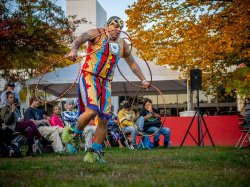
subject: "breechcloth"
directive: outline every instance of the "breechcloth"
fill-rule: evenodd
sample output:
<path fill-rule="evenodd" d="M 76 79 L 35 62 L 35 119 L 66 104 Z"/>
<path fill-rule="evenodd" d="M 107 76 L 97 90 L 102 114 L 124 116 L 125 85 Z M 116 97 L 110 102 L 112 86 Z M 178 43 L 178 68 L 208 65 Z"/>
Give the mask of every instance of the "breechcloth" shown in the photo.
<path fill-rule="evenodd" d="M 101 119 L 104 119 L 109 120 L 111 116 L 110 114 L 111 108 L 111 80 L 109 79 L 104 78 L 99 75 L 96 75 L 93 73 L 83 70 L 80 75 L 79 80 L 78 88 L 79 102 L 79 110 L 80 114 L 84 112 L 86 108 L 90 108 L 96 111 Z"/>

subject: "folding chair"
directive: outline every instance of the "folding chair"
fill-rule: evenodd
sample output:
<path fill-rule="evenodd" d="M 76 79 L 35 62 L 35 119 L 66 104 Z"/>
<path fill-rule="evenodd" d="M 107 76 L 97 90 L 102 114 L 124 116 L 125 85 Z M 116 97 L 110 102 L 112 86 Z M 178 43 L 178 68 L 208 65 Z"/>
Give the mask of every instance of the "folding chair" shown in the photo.
<path fill-rule="evenodd" d="M 128 141 L 128 137 L 131 137 L 131 132 L 127 132 L 127 133 L 122 131 L 121 126 L 120 128 L 120 123 L 125 119 L 123 118 L 122 117 L 121 121 L 119 121 L 118 125 L 121 132 L 122 132 L 124 139 L 124 143 L 126 147 L 133 150 L 134 149 L 135 149 L 131 143 L 131 142 Z"/>
<path fill-rule="evenodd" d="M 120 123 L 118 123 L 118 126 L 123 136 L 124 140 L 124 142 L 125 146 L 129 149 L 134 149 L 133 146 L 131 146 L 128 140 L 128 137 L 132 136 L 131 135 L 130 131 L 129 133 L 127 133 L 123 132 L 120 126 Z"/>
<path fill-rule="evenodd" d="M 240 116 L 239 119 L 239 126 L 241 134 L 240 138 L 239 138 L 237 143 L 235 147 L 236 148 L 241 148 L 244 143 L 247 143 L 249 147 L 250 143 L 249 140 L 250 130 L 250 126 L 249 122 L 247 122 L 243 116 Z"/>
<path fill-rule="evenodd" d="M 125 133 L 121 131 L 124 137 L 125 141 L 124 142 L 127 148 L 132 149 L 134 149 L 134 147 L 132 146 L 130 141 L 128 141 L 128 138 L 131 137 L 131 133 L 130 132 L 126 133 Z M 142 140 L 143 139 L 143 135 L 139 134 L 137 134 L 137 137 L 139 137 L 139 141 L 138 145 L 140 145 L 141 143 L 142 148 L 146 148 L 145 147 Z"/>
<path fill-rule="evenodd" d="M 105 141 L 104 140 L 105 147 L 112 147 L 110 141 L 110 137 L 112 136 L 110 131 L 107 131 Z"/>
<path fill-rule="evenodd" d="M 140 140 L 139 139 L 139 144 L 137 144 L 142 146 L 142 148 L 146 148 L 145 147 L 142 140 L 143 139 L 143 135 L 139 134 L 136 136 L 138 136 Z"/>
<path fill-rule="evenodd" d="M 16 132 L 13 133 L 13 137 L 14 135 L 15 137 L 12 141 L 11 143 L 19 147 L 20 147 L 26 143 L 27 141 L 27 140 L 26 136 L 19 132 L 14 131 Z"/>

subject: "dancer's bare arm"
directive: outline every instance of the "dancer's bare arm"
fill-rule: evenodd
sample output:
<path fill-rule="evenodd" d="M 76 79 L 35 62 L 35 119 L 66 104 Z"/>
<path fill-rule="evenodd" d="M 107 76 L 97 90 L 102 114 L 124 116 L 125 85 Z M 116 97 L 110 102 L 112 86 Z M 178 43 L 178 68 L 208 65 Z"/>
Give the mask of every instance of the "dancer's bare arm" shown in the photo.
<path fill-rule="evenodd" d="M 145 78 L 140 68 L 136 62 L 135 61 L 132 55 L 130 54 L 129 53 L 129 47 L 127 43 L 125 41 L 124 44 L 124 54 L 123 56 L 125 60 L 126 61 L 133 72 L 142 82 L 142 84 L 144 88 L 148 88 L 150 84 Z"/>
<path fill-rule="evenodd" d="M 88 41 L 92 41 L 93 39 L 93 42 L 95 38 L 92 38 L 97 35 L 99 34 L 97 33 L 99 33 L 97 29 L 92 29 L 90 30 L 86 32 L 85 32 L 75 39 L 71 45 L 71 50 L 69 54 L 67 54 L 67 58 L 73 61 L 76 59 L 78 55 L 77 56 L 77 51 L 80 46 Z"/>

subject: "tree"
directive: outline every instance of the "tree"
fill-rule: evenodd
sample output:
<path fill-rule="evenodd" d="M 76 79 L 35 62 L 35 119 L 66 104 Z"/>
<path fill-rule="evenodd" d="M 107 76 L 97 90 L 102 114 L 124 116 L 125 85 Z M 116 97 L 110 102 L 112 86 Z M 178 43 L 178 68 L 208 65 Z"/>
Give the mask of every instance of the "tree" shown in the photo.
<path fill-rule="evenodd" d="M 249 36 L 250 21 L 249 14 L 250 4 L 248 0 L 234 0 L 230 1 L 222 0 L 215 1 L 209 0 L 187 0 L 183 1 L 175 0 L 139 0 L 131 6 L 126 11 L 129 17 L 127 24 L 133 43 L 147 60 L 154 61 L 158 64 L 163 65 L 165 64 L 170 65 L 173 69 L 183 71 L 185 75 L 189 75 L 190 69 L 199 68 L 203 71 L 203 88 L 209 92 L 215 91 L 219 85 L 223 84 L 228 92 L 235 90 L 242 94 L 250 94 L 250 85 Z"/>
<path fill-rule="evenodd" d="M 61 8 L 54 3 L 57 1 L 47 0 L 1 0 L 0 5 L 0 57 L 1 61 L 0 68 L 0 74 L 2 77 L 14 80 L 23 80 L 28 77 L 32 77 L 35 73 L 39 73 L 51 63 L 65 55 L 68 50 L 68 44 L 72 42 L 73 38 L 72 32 L 73 33 L 78 23 L 86 21 L 85 19 L 79 20 L 74 20 L 74 17 L 66 18 Z M 64 66 L 70 64 L 70 61 L 65 60 L 54 66 Z"/>

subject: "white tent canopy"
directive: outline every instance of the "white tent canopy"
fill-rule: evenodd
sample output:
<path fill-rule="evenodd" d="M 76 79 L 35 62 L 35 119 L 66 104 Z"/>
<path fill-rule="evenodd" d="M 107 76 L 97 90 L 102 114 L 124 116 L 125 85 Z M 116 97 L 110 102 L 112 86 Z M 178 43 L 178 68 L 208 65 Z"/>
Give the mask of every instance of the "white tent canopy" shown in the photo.
<path fill-rule="evenodd" d="M 43 90 L 55 96 L 57 96 L 64 92 L 76 79 L 79 71 L 79 64 L 74 64 L 67 67 L 60 68 L 52 72 L 47 73 L 43 76 L 38 85 L 38 89 Z M 179 80 L 180 73 L 166 68 L 167 67 L 156 65 L 149 61 L 149 66 L 151 70 L 152 74 L 153 85 L 157 87 L 165 94 L 183 93 L 187 93 L 186 83 L 186 79 Z M 112 96 L 133 96 L 138 90 L 138 88 L 133 86 L 124 79 L 116 68 L 112 84 Z M 137 77 L 131 70 L 123 58 L 122 57 L 119 61 L 118 65 L 121 71 L 126 78 L 130 81 L 138 85 L 141 85 L 141 81 Z M 147 80 L 150 80 L 150 74 L 147 66 L 144 61 L 137 57 L 134 57 L 137 63 L 141 69 Z M 66 97 L 77 97 L 77 83 L 63 96 Z M 37 77 L 26 81 L 26 85 L 30 89 L 35 87 L 40 78 L 41 77 Z M 147 91 L 143 90 L 139 93 L 143 95 L 147 95 L 160 94 L 154 88 L 151 88 Z"/>

